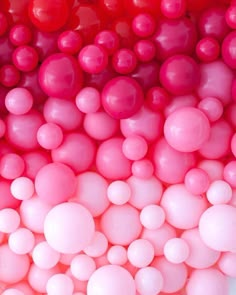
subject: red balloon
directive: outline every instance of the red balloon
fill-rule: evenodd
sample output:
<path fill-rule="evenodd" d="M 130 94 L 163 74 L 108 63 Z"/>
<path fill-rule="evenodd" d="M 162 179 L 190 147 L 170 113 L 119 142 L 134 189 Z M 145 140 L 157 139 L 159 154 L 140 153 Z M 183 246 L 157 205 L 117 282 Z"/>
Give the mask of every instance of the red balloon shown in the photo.
<path fill-rule="evenodd" d="M 134 15 L 145 12 L 150 13 L 155 16 L 160 15 L 160 1 L 154 0 L 128 0 L 126 1 L 125 2 L 125 9 L 127 9 L 128 13 L 129 14 Z"/>
<path fill-rule="evenodd" d="M 120 16 L 124 12 L 123 1 L 121 0 L 99 0 L 98 3 L 98 4 L 101 8 L 103 13 L 104 13 L 108 16 L 112 17 L 116 17 Z"/>
<path fill-rule="evenodd" d="M 193 12 L 199 12 L 207 8 L 213 4 L 215 2 L 212 0 L 187 0 L 187 10 Z"/>
<path fill-rule="evenodd" d="M 98 10 L 97 6 L 89 4 L 80 4 L 72 9 L 70 14 L 70 18 L 68 23 L 67 25 L 67 29 L 75 30 L 80 32 L 83 38 L 85 44 L 86 43 L 87 44 L 92 42 L 97 33 L 98 33 L 102 30 L 104 21 L 102 20 L 102 16 L 100 11 Z"/>
<path fill-rule="evenodd" d="M 121 47 L 133 48 L 136 38 L 132 29 L 132 24 L 130 20 L 126 18 L 117 18 L 112 25 L 112 30 L 116 32 L 120 39 L 120 47 L 123 48 Z"/>
<path fill-rule="evenodd" d="M 66 0 L 46 0 L 48 1 L 42 0 L 30 0 L 28 10 L 30 19 L 33 24 L 40 30 L 48 32 L 52 32 L 57 30 L 63 27 L 67 21 L 69 14 L 69 10 L 68 5 Z"/>
<path fill-rule="evenodd" d="M 15 23 L 19 23 L 30 24 L 30 22 L 28 14 L 28 8 L 29 0 L 1 0 L 0 2 L 1 2 L 0 6 L 1 10 L 2 11 L 7 14 L 7 16 L 9 19 L 9 21 L 15 24 Z"/>

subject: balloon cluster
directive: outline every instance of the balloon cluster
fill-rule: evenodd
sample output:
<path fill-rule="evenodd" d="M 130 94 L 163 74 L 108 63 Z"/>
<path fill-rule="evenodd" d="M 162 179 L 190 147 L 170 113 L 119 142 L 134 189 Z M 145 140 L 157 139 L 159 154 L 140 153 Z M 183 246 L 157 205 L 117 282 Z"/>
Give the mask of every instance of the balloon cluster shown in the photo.
<path fill-rule="evenodd" d="M 167 295 L 228 295 L 227 277 L 236 278 L 236 97 L 236 1 L 223 0 L 64 0 L 1 0 L 0 9 L 0 287 L 2 295 Z"/>

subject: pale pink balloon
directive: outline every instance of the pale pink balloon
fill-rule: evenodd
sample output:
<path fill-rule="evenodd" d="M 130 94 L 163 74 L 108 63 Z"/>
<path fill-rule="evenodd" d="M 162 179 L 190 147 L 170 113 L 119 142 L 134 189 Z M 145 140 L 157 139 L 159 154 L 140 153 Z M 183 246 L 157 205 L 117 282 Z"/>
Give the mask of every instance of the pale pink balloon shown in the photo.
<path fill-rule="evenodd" d="M 20 223 L 20 217 L 19 213 L 15 210 L 10 208 L 7 208 L 0 210 L 0 231 L 4 233 L 9 233 L 13 232 L 19 227 Z"/>
<path fill-rule="evenodd" d="M 194 195 L 187 191 L 187 190 L 183 184 L 177 184 L 168 187 L 163 194 L 161 202 L 161 207 L 165 210 L 166 216 L 166 221 L 175 227 L 181 229 L 188 229 L 196 227 L 198 225 L 200 218 L 203 213 L 207 208 L 207 202 L 204 198 L 200 196 Z"/>
<path fill-rule="evenodd" d="M 141 238 L 145 239 L 151 242 L 154 247 L 154 250 L 155 256 L 160 256 L 164 254 L 164 247 L 166 243 L 169 239 L 177 237 L 176 236 L 176 229 L 167 223 L 164 223 L 160 228 L 153 230 L 151 230 L 144 228 L 141 235 Z"/>
<path fill-rule="evenodd" d="M 23 292 L 24 295 L 35 295 L 35 291 L 29 286 L 28 282 L 23 280 L 23 281 L 20 282 L 12 285 L 11 284 L 11 288 L 15 288 L 20 291 Z"/>
<path fill-rule="evenodd" d="M 229 251 L 236 252 L 236 237 L 235 233 L 236 215 L 236 208 L 230 205 L 224 204 L 220 204 L 212 206 L 205 211 L 202 215 L 199 222 L 199 229 L 200 235 L 205 244 L 209 247 L 215 250 L 220 251 Z"/>
<path fill-rule="evenodd" d="M 52 208 L 47 215 L 45 219 L 44 226 L 44 231 L 45 237 L 49 245 L 55 250 L 61 253 L 70 254 L 78 253 L 79 252 L 89 245 L 92 240 L 95 231 L 95 227 L 93 218 L 90 212 L 83 206 L 77 203 L 72 202 L 68 203 L 62 203 Z"/>
<path fill-rule="evenodd" d="M 166 258 L 162 257 L 160 257 L 155 258 L 152 264 L 152 266 L 153 266 L 159 270 L 163 277 L 163 281 L 164 283 L 162 289 L 163 292 L 170 293 L 174 293 L 181 290 L 184 286 L 187 280 L 188 275 L 188 271 L 186 266 L 184 263 L 174 264 L 166 260 Z"/>
<path fill-rule="evenodd" d="M 43 233 L 44 231 L 44 221 L 49 211 L 51 210 L 52 206 L 46 203 L 36 195 L 34 195 L 34 196 L 27 200 L 25 200 L 21 203 L 20 210 L 21 219 L 23 224 L 29 229 L 36 233 Z"/>
<path fill-rule="evenodd" d="M 29 229 L 21 227 L 14 232 L 9 235 L 8 244 L 11 250 L 15 253 L 21 255 L 29 253 L 33 248 L 35 244 L 35 236 Z"/>
<path fill-rule="evenodd" d="M 109 242 L 113 244 L 125 246 L 130 244 L 133 241 L 138 238 L 141 232 L 142 228 L 139 218 L 139 213 L 137 209 L 128 204 L 122 205 L 111 205 L 107 210 L 101 217 L 101 227 L 103 232 L 106 236 Z"/>
<path fill-rule="evenodd" d="M 156 178 L 158 177 L 153 176 L 147 179 L 143 179 L 133 176 L 131 176 L 131 177 L 127 179 L 127 182 L 130 187 L 131 191 L 131 196 L 129 200 L 129 203 L 133 206 L 138 209 L 143 209 L 145 206 L 153 204 L 157 204 L 160 202 L 162 195 L 163 191 L 163 187 L 161 182 Z M 143 197 L 145 194 L 145 198 Z"/>
<path fill-rule="evenodd" d="M 111 246 L 107 252 L 107 258 L 110 264 L 120 265 L 124 265 L 127 261 L 127 251 L 125 247 L 117 245 L 113 245 L 115 246 Z"/>
<path fill-rule="evenodd" d="M 73 294 L 74 286 L 72 279 L 68 276 L 64 274 L 60 273 L 62 274 L 56 274 L 50 277 L 46 285 L 47 294 L 52 295 L 71 295 Z"/>
<path fill-rule="evenodd" d="M 228 291 L 228 286 L 227 279 L 219 270 L 212 268 L 207 268 L 209 269 L 198 270 L 194 270 L 191 274 L 186 286 L 186 294 L 189 295 L 199 295 L 203 294 L 212 295 L 224 295 L 229 294 Z"/>
<path fill-rule="evenodd" d="M 222 204 L 229 203 L 232 197 L 232 189 L 230 185 L 225 181 L 221 180 L 217 180 L 213 182 L 212 182 L 206 193 L 206 196 L 209 202 L 214 205 L 218 204 Z"/>
<path fill-rule="evenodd" d="M 194 229 L 187 230 L 182 233 L 181 238 L 187 242 L 190 252 L 189 250 L 189 255 L 185 262 L 187 265 L 193 268 L 198 269 L 202 269 L 207 268 L 212 266 L 216 263 L 220 256 L 221 252 L 215 250 L 208 247 L 203 241 L 200 236 L 198 228 L 194 228 Z"/>
<path fill-rule="evenodd" d="M 143 239 L 138 239 L 134 241 L 128 246 L 127 252 L 127 256 L 130 263 L 134 266 L 140 268 L 148 266 L 152 261 L 154 257 L 154 248 L 151 242 L 147 240 Z"/>
<path fill-rule="evenodd" d="M 33 261 L 35 264 L 36 265 L 42 269 L 50 269 L 54 267 L 59 262 L 60 258 L 60 253 L 54 250 L 46 241 L 42 241 L 35 246 L 32 252 L 32 257 Z"/>
<path fill-rule="evenodd" d="M 75 256 L 71 262 L 71 264 L 70 269 L 73 276 L 77 279 L 81 281 L 88 281 L 91 276 L 96 269 L 96 265 L 94 259 L 89 256 L 85 254 L 80 254 L 76 256 Z"/>
<path fill-rule="evenodd" d="M 24 280 L 20 282 L 15 284 L 11 285 L 11 288 L 15 288 L 20 291 L 23 292 L 24 295 L 35 295 L 35 291 L 31 288 L 27 281 L 24 281 Z"/>
<path fill-rule="evenodd" d="M 174 238 L 169 240 L 168 240 L 164 247 L 164 254 L 167 260 L 170 262 L 178 264 L 179 263 L 185 262 L 189 255 L 190 251 L 189 247 L 185 240 L 184 240 L 180 238 Z"/>
<path fill-rule="evenodd" d="M 135 275 L 135 283 L 137 291 L 141 294 L 155 295 L 159 293 L 162 289 L 164 284 L 163 276 L 159 270 L 153 267 L 145 267 L 140 269 L 139 269 Z"/>
<path fill-rule="evenodd" d="M 122 205 L 128 202 L 130 198 L 131 194 L 131 189 L 128 183 L 124 181 L 117 180 L 110 183 L 107 190 L 107 196 L 111 203 L 118 205 Z"/>
<path fill-rule="evenodd" d="M 36 264 L 31 264 L 31 266 L 29 270 L 27 278 L 30 285 L 34 290 L 40 294 L 48 292 L 46 290 L 46 286 L 49 279 L 54 275 L 60 273 L 60 270 L 58 266 L 55 267 L 50 269 L 42 269 L 35 265 Z"/>
<path fill-rule="evenodd" d="M 1 259 L 0 270 L 0 281 L 9 284 L 11 284 L 19 282 L 24 279 L 29 270 L 30 264 L 30 260 L 28 256 L 23 254 L 24 255 L 19 255 L 13 252 L 7 244 L 2 244 L 0 247 L 0 255 Z"/>
<path fill-rule="evenodd" d="M 101 215 L 108 207 L 110 202 L 107 197 L 107 193 L 108 183 L 104 177 L 95 172 L 86 171 L 88 172 L 80 173 L 77 177 L 77 188 L 74 196 L 75 196 L 74 200 L 87 208 L 94 217 Z"/>
<path fill-rule="evenodd" d="M 88 282 L 87 291 L 87 295 L 125 295 L 135 295 L 136 293 L 135 283 L 133 278 L 129 272 L 124 268 L 120 266 L 114 265 L 107 265 L 97 269 L 90 278 Z"/>
<path fill-rule="evenodd" d="M 108 241 L 107 237 L 103 233 L 99 231 L 95 231 L 92 241 L 90 243 L 87 247 L 85 247 L 83 251 L 89 256 L 92 257 L 99 257 L 105 253 L 108 247 Z"/>
<path fill-rule="evenodd" d="M 14 179 L 11 184 L 11 187 L 10 187 L 12 195 L 17 199 L 22 200 L 30 199 L 32 196 L 34 192 L 34 185 L 33 181 L 29 178 L 25 177 L 20 177 L 15 179 Z"/>
<path fill-rule="evenodd" d="M 152 205 L 153 204 L 149 205 L 148 205 L 143 208 L 140 214 L 140 220 L 143 226 L 148 229 L 153 230 L 154 230 L 161 227 L 164 224 L 165 220 L 165 212 L 162 207 L 159 206 L 154 204 Z"/>
<path fill-rule="evenodd" d="M 221 271 L 226 275 L 231 277 L 236 278 L 236 253 L 228 252 L 223 252 L 218 262 L 218 266 Z"/>

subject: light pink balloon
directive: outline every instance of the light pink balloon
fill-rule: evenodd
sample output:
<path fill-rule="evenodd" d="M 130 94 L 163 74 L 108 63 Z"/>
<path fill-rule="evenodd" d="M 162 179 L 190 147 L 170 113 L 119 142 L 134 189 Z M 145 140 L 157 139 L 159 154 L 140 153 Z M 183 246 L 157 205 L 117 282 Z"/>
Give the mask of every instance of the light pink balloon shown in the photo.
<path fill-rule="evenodd" d="M 229 251 L 236 252 L 236 237 L 235 233 L 236 215 L 236 208 L 230 205 L 222 204 L 218 204 L 220 205 L 215 205 L 207 209 L 202 215 L 199 222 L 199 229 L 200 235 L 205 244 L 209 247 L 215 250 L 220 251 Z"/>
<path fill-rule="evenodd" d="M 28 256 L 23 254 L 24 255 L 19 255 L 13 252 L 7 244 L 4 244 L 0 246 L 0 255 L 1 259 L 0 270 L 0 281 L 6 283 L 10 284 L 20 282 L 25 277 L 28 272 L 30 265 L 30 260 Z"/>
<path fill-rule="evenodd" d="M 199 295 L 203 294 L 212 295 L 224 295 L 229 294 L 228 291 L 228 285 L 226 277 L 218 270 L 213 268 L 208 268 L 210 269 L 197 270 L 193 271 L 190 277 L 186 286 L 186 294 L 189 295 Z"/>
<path fill-rule="evenodd" d="M 188 258 L 186 259 L 185 263 L 189 266 L 196 269 L 202 269 L 207 268 L 212 266 L 216 263 L 219 258 L 221 253 L 208 247 L 203 241 L 200 236 L 198 228 L 194 228 L 194 229 L 187 230 L 182 233 L 181 238 L 185 240 L 187 243 L 190 249 Z"/>
<path fill-rule="evenodd" d="M 183 229 L 188 229 L 196 227 L 198 224 L 201 216 L 207 207 L 207 203 L 205 199 L 200 196 L 194 195 L 187 191 L 187 190 L 183 184 L 177 184 L 168 187 L 164 193 L 161 201 L 161 205 L 165 211 L 166 215 L 166 221 L 176 228 Z"/>
<path fill-rule="evenodd" d="M 45 237 L 49 245 L 55 250 L 62 253 L 68 254 L 72 254 L 77 253 L 84 249 L 87 245 L 88 246 L 92 239 L 95 231 L 95 227 L 93 218 L 90 212 L 84 207 L 77 203 L 71 202 L 69 203 L 63 203 L 56 206 L 51 209 L 47 215 L 45 219 L 44 226 L 44 231 Z"/>
<path fill-rule="evenodd" d="M 87 291 L 87 295 L 125 295 L 136 295 L 136 290 L 134 280 L 130 273 L 124 268 L 120 266 L 114 265 L 107 265 L 97 269 L 90 278 L 88 282 Z"/>
<path fill-rule="evenodd" d="M 137 209 L 128 204 L 122 205 L 111 205 L 106 212 L 102 215 L 101 222 L 101 227 L 109 242 L 113 244 L 125 246 L 130 244 L 133 241 L 139 237 L 142 227 L 139 218 L 139 213 Z"/>

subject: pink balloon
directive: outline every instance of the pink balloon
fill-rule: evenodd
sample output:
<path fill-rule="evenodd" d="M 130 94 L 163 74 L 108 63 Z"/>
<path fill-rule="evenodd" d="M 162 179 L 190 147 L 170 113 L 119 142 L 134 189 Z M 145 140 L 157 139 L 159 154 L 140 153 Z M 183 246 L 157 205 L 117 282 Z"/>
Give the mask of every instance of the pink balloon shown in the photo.
<path fill-rule="evenodd" d="M 228 294 L 228 285 L 226 277 L 218 270 L 213 268 L 207 268 L 209 269 L 197 270 L 193 271 L 186 286 L 186 289 L 187 295 L 199 295 L 203 294 L 216 295 L 223 295 Z"/>
<path fill-rule="evenodd" d="M 108 261 L 110 264 L 119 265 L 124 265 L 127 261 L 127 251 L 125 247 L 117 245 L 115 245 L 110 247 L 107 253 L 107 257 Z"/>
<path fill-rule="evenodd" d="M 108 248 L 108 240 L 104 233 L 103 233 L 99 231 L 95 231 L 94 235 L 92 240 L 88 246 L 83 249 L 84 253 L 91 257 L 96 257 L 94 258 L 102 257 L 103 254 L 105 254 Z"/>
<path fill-rule="evenodd" d="M 139 213 L 137 209 L 128 204 L 123 205 L 111 205 L 107 210 L 102 216 L 101 221 L 101 227 L 109 242 L 116 245 L 121 245 L 126 246 L 139 237 L 142 227 L 139 218 Z M 129 224 L 129 227 L 126 225 Z"/>
<path fill-rule="evenodd" d="M 148 266 L 152 261 L 154 257 L 154 248 L 152 244 L 152 243 L 147 240 L 143 239 L 136 239 L 138 240 L 134 240 L 128 247 L 127 252 L 127 256 L 129 261 L 132 265 L 136 267 L 141 268 Z"/>
<path fill-rule="evenodd" d="M 143 209 L 145 206 L 153 204 L 157 204 L 160 202 L 162 195 L 163 191 L 163 187 L 161 182 L 154 176 L 151 177 L 147 179 L 143 179 L 133 176 L 131 176 L 131 177 L 127 179 L 127 182 L 130 187 L 131 191 L 131 195 L 129 201 L 129 203 L 133 206 L 138 209 Z M 143 197 L 145 193 L 146 197 L 144 199 Z"/>
<path fill-rule="evenodd" d="M 236 249 L 236 237 L 234 234 L 234 225 L 236 221 L 236 208 L 230 205 L 222 204 L 212 206 L 205 211 L 202 215 L 199 222 L 199 229 L 200 235 L 205 244 L 209 247 L 215 250 L 220 251 L 230 251 L 234 252 Z"/>
<path fill-rule="evenodd" d="M 136 295 L 136 290 L 134 280 L 130 273 L 124 268 L 120 266 L 114 265 L 107 265 L 97 269 L 94 273 L 93 273 L 88 282 L 87 291 L 87 295 L 121 295 L 119 294 L 126 295 Z"/>
<path fill-rule="evenodd" d="M 124 155 L 122 151 L 122 146 L 124 141 L 123 138 L 119 137 L 114 137 L 112 138 L 102 142 L 98 149 L 96 157 L 96 165 L 98 170 L 101 175 L 109 179 L 115 180 L 119 179 L 123 179 L 129 177 L 131 173 L 131 161 L 127 159 Z"/>
<path fill-rule="evenodd" d="M 203 145 L 208 139 L 210 135 L 210 124 L 208 119 L 203 112 L 192 107 L 185 107 L 177 110 L 168 116 L 165 122 L 164 127 L 164 134 L 167 141 L 172 147 L 178 151 L 185 152 L 192 152 L 197 150 L 203 146 Z"/>
<path fill-rule="evenodd" d="M 0 247 L 1 264 L 0 271 L 0 278 L 1 282 L 4 282 L 8 284 L 19 282 L 24 279 L 29 270 L 30 264 L 30 260 L 28 256 L 24 254 L 20 255 L 17 254 L 13 252 L 7 244 L 2 244 Z M 4 266 L 7 265 L 7 267 Z"/>
<path fill-rule="evenodd" d="M 40 169 L 36 176 L 35 181 L 35 189 L 38 196 L 43 200 L 52 205 L 56 205 L 65 201 L 72 197 L 75 192 L 76 186 L 76 179 L 74 174 L 72 170 L 67 166 L 63 164 L 59 163 L 51 163 L 47 165 Z"/>
<path fill-rule="evenodd" d="M 176 229 L 167 223 L 164 223 L 161 227 L 154 230 L 152 230 L 144 228 L 141 235 L 141 238 L 150 241 L 154 247 L 154 250 L 155 256 L 160 256 L 164 254 L 164 247 L 166 243 L 168 240 L 176 237 Z"/>
<path fill-rule="evenodd" d="M 76 60 L 73 56 L 62 53 L 57 53 L 51 55 L 44 60 L 40 67 L 39 74 L 39 83 L 44 92 L 49 96 L 60 98 L 70 98 L 74 96 L 80 89 L 82 85 L 83 81 L 83 77 L 82 72 Z"/>
<path fill-rule="evenodd" d="M 157 269 L 153 267 L 144 267 L 140 269 L 139 269 L 135 275 L 135 282 L 137 291 L 141 294 L 147 294 L 152 295 L 159 294 L 163 287 L 164 283 L 163 277 L 160 271 Z"/>
<path fill-rule="evenodd" d="M 187 190 L 183 184 L 177 184 L 168 187 L 163 194 L 160 204 L 165 211 L 166 215 L 166 221 L 176 228 L 183 229 L 189 229 L 198 226 L 199 221 L 202 215 L 207 208 L 207 203 L 205 199 L 200 196 L 194 195 L 187 191 Z"/>
<path fill-rule="evenodd" d="M 162 291 L 168 293 L 173 293 L 181 290 L 184 286 L 187 280 L 188 274 L 188 270 L 185 264 L 183 263 L 174 264 L 166 260 L 166 258 L 162 257 L 158 257 L 156 258 L 155 258 L 152 264 L 155 268 L 159 270 L 163 277 L 163 284 Z"/>
<path fill-rule="evenodd" d="M 88 172 L 90 171 L 79 174 L 77 177 L 77 188 L 74 196 L 75 196 L 74 200 L 88 209 L 93 216 L 96 217 L 102 214 L 108 208 L 109 204 L 109 200 L 107 196 L 107 192 L 108 184 L 106 180 L 102 176 L 95 172 Z"/>
<path fill-rule="evenodd" d="M 207 268 L 212 266 L 216 263 L 219 258 L 221 253 L 220 252 L 208 247 L 201 238 L 198 227 L 193 229 L 187 230 L 182 233 L 181 238 L 186 241 L 189 247 L 189 255 L 185 262 L 187 265 L 193 268 L 198 269 L 202 269 Z"/>
<path fill-rule="evenodd" d="M 230 102 L 231 92 L 231 88 L 233 80 L 233 73 L 231 69 L 222 61 L 218 60 L 210 63 L 204 63 L 200 65 L 200 83 L 197 92 L 201 99 L 203 99 L 206 97 L 214 97 L 218 99 L 225 105 Z M 224 85 L 220 85 L 223 78 L 225 81 Z"/>
<path fill-rule="evenodd" d="M 41 242 L 36 245 L 35 246 L 32 252 L 32 258 L 35 264 L 36 265 L 42 269 L 50 269 L 54 267 L 59 262 L 60 258 L 60 253 L 56 251 L 45 241 Z"/>
<path fill-rule="evenodd" d="M 50 210 L 45 219 L 44 226 L 44 234 L 47 241 L 50 246 L 55 250 L 61 253 L 70 254 L 74 254 L 79 252 L 89 245 L 91 243 L 95 230 L 94 221 L 92 216 L 90 212 L 84 207 L 77 203 L 70 202 L 57 205 Z"/>

